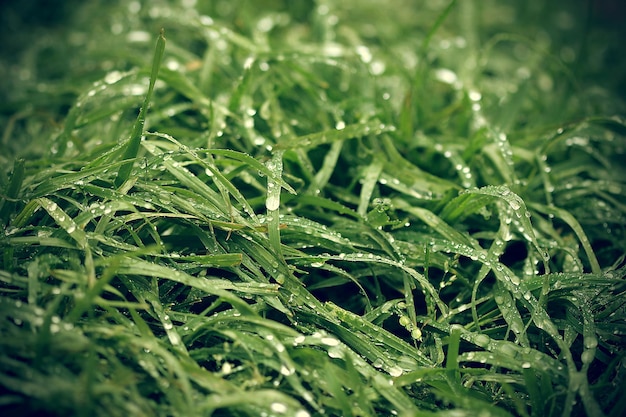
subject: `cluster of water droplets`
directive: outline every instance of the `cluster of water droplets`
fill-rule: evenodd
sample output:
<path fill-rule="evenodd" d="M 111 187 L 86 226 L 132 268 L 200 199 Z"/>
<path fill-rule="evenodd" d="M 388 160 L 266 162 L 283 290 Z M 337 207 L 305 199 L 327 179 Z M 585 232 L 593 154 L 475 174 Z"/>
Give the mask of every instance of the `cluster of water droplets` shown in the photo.
<path fill-rule="evenodd" d="M 417 180 L 412 183 L 413 184 L 408 184 L 404 181 L 383 172 L 378 180 L 379 184 L 387 186 L 395 190 L 421 200 L 431 200 L 434 196 L 432 191 L 421 187 Z M 407 228 L 410 224 L 407 223 Z"/>
<path fill-rule="evenodd" d="M 444 149 L 444 146 L 440 143 L 434 144 L 434 149 L 448 159 L 461 179 L 461 185 L 465 188 L 476 187 L 475 181 L 472 174 L 471 169 L 460 155 L 456 151 L 449 148 L 449 147 Z"/>
<path fill-rule="evenodd" d="M 268 211 L 275 211 L 279 209 L 280 203 L 280 185 L 273 179 L 268 177 L 267 186 L 267 195 L 265 204 Z M 273 158 L 266 163 L 267 168 L 271 171 L 274 176 L 279 178 L 282 173 L 282 162 L 276 159 L 277 158 Z"/>

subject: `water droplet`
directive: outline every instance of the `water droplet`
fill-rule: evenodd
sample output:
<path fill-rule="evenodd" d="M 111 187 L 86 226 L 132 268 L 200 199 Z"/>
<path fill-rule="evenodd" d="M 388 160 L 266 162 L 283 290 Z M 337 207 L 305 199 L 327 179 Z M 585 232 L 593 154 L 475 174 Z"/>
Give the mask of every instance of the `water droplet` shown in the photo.
<path fill-rule="evenodd" d="M 458 80 L 457 74 L 448 69 L 443 68 L 439 68 L 441 69 L 436 70 L 435 75 L 436 78 L 440 81 L 444 83 L 452 85 L 456 83 Z"/>
<path fill-rule="evenodd" d="M 581 355 L 581 361 L 586 364 L 590 363 L 594 360 L 595 356 L 595 349 L 586 349 Z"/>
<path fill-rule="evenodd" d="M 330 347 L 327 352 L 328 356 L 331 358 L 336 359 L 340 359 L 344 357 L 343 351 L 340 349 L 336 347 Z"/>
<path fill-rule="evenodd" d="M 598 344 L 598 341 L 596 337 L 594 336 L 588 336 L 584 338 L 584 342 L 585 348 L 590 349 L 596 348 Z"/>
<path fill-rule="evenodd" d="M 295 373 L 295 369 L 286 367 L 287 366 L 283 365 L 280 370 L 280 373 L 285 376 L 289 376 Z"/>
<path fill-rule="evenodd" d="M 512 345 L 508 343 L 503 343 L 499 348 L 500 352 L 505 356 L 514 357 L 516 353 L 516 349 Z"/>
<path fill-rule="evenodd" d="M 391 368 L 388 371 L 391 376 L 398 377 L 402 375 L 403 374 L 403 370 L 399 367 L 395 366 Z"/>
<path fill-rule="evenodd" d="M 418 340 L 418 341 L 422 339 L 422 331 L 418 328 L 417 327 L 411 330 L 411 337 L 416 340 Z"/>
<path fill-rule="evenodd" d="M 214 20 L 209 16 L 205 15 L 201 15 L 199 18 L 201 24 L 205 26 L 211 26 L 214 24 Z"/>
<path fill-rule="evenodd" d="M 335 346 L 339 345 L 340 341 L 338 339 L 331 337 L 323 337 L 320 342 L 328 346 Z"/>
<path fill-rule="evenodd" d="M 370 64 L 370 70 L 373 75 L 380 75 L 384 73 L 386 69 L 386 65 L 383 61 L 375 60 Z"/>
<path fill-rule="evenodd" d="M 478 346 L 483 347 L 487 347 L 490 341 L 490 337 L 484 334 L 479 334 L 474 337 L 474 343 Z"/>
<path fill-rule="evenodd" d="M 266 201 L 266 206 L 267 210 L 272 211 L 276 210 L 279 208 L 280 204 L 280 195 L 279 193 L 271 192 L 270 194 L 269 192 Z"/>
<path fill-rule="evenodd" d="M 372 59 L 372 55 L 368 47 L 363 45 L 360 45 L 356 47 L 356 51 L 359 56 L 364 63 L 370 63 Z"/>
<path fill-rule="evenodd" d="M 474 90 L 470 90 L 468 94 L 469 99 L 472 101 L 477 101 L 481 100 L 482 96 L 480 92 Z"/>

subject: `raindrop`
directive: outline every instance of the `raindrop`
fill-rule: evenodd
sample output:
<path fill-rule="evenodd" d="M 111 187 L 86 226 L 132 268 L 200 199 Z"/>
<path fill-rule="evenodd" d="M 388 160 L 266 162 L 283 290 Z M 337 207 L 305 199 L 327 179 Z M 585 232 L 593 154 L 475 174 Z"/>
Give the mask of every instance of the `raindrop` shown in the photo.
<path fill-rule="evenodd" d="M 199 19 L 201 24 L 206 26 L 210 26 L 214 24 L 214 20 L 209 16 L 205 15 L 201 15 Z"/>
<path fill-rule="evenodd" d="M 276 210 L 279 208 L 280 202 L 279 194 L 272 193 L 272 194 L 267 196 L 266 202 L 266 206 L 267 210 L 272 211 Z"/>
<path fill-rule="evenodd" d="M 584 344 L 587 349 L 592 349 L 597 347 L 598 343 L 598 341 L 596 337 L 594 336 L 589 336 L 584 338 Z"/>
<path fill-rule="evenodd" d="M 289 368 L 283 365 L 280 370 L 280 373 L 285 376 L 289 376 L 295 373 L 295 369 L 291 368 Z"/>
<path fill-rule="evenodd" d="M 435 75 L 438 80 L 447 84 L 453 84 L 457 82 L 458 80 L 457 74 L 448 69 L 443 68 L 436 70 Z"/>
<path fill-rule="evenodd" d="M 403 370 L 399 367 L 395 366 L 391 368 L 388 371 L 391 376 L 398 377 L 402 375 L 403 374 Z"/>
<path fill-rule="evenodd" d="M 589 350 L 585 350 L 581 355 L 581 361 L 584 363 L 590 363 L 594 360 L 595 356 L 595 349 L 587 349 Z"/>
<path fill-rule="evenodd" d="M 151 38 L 151 34 L 145 31 L 131 31 L 127 36 L 127 41 L 133 43 L 149 42 Z"/>
<path fill-rule="evenodd" d="M 474 337 L 474 343 L 479 346 L 482 347 L 487 347 L 490 341 L 490 337 L 484 334 L 479 334 Z"/>
<path fill-rule="evenodd" d="M 386 66 L 382 61 L 374 60 L 370 65 L 370 69 L 372 74 L 375 75 L 380 75 L 384 73 L 386 68 Z"/>
<path fill-rule="evenodd" d="M 480 92 L 473 90 L 471 90 L 468 94 L 470 100 L 473 101 L 477 101 L 481 100 L 482 96 Z"/>
<path fill-rule="evenodd" d="M 330 337 L 323 337 L 320 342 L 328 346 L 336 346 L 340 343 L 338 339 Z"/>
<path fill-rule="evenodd" d="M 513 199 L 508 200 L 509 204 L 513 210 L 518 210 L 521 208 L 521 204 L 520 201 L 515 198 L 511 198 Z"/>
<path fill-rule="evenodd" d="M 514 357 L 516 353 L 516 349 L 511 345 L 507 343 L 508 344 L 504 344 L 499 347 L 500 353 L 501 353 L 506 356 L 513 357 Z"/>
<path fill-rule="evenodd" d="M 243 67 L 243 68 L 247 70 L 251 68 L 254 62 L 254 57 L 249 56 L 249 58 L 248 56 L 244 62 Z"/>
<path fill-rule="evenodd" d="M 224 362 L 222 365 L 222 373 L 225 375 L 227 375 L 231 373 L 233 368 L 231 363 L 227 362 Z"/>
<path fill-rule="evenodd" d="M 286 405 L 282 403 L 275 402 L 271 404 L 270 407 L 273 412 L 280 413 L 285 413 L 288 409 Z"/>
<path fill-rule="evenodd" d="M 327 352 L 329 357 L 335 359 L 340 359 L 344 357 L 344 355 L 340 348 L 334 347 L 330 347 Z"/>
<path fill-rule="evenodd" d="M 418 328 L 414 328 L 411 332 L 411 337 L 416 340 L 421 340 L 422 338 L 422 331 Z"/>
<path fill-rule="evenodd" d="M 356 47 L 356 51 L 359 56 L 364 63 L 370 63 L 372 59 L 372 55 L 368 47 L 363 45 L 360 45 Z"/>

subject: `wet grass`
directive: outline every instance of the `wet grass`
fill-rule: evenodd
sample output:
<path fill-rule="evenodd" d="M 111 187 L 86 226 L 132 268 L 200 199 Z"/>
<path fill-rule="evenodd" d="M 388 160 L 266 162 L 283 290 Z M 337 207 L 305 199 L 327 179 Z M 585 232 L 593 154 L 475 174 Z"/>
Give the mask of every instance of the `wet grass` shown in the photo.
<path fill-rule="evenodd" d="M 70 15 L 3 48 L 23 50 L 18 59 L 0 61 L 3 81 L 2 125 L 0 315 L 0 407 L 4 415 L 175 416 L 206 415 L 266 416 L 361 415 L 619 416 L 624 409 L 625 253 L 624 109 L 617 38 L 601 8 L 471 1 L 394 2 L 387 8 L 373 1 L 317 2 L 94 2 L 72 9 Z"/>

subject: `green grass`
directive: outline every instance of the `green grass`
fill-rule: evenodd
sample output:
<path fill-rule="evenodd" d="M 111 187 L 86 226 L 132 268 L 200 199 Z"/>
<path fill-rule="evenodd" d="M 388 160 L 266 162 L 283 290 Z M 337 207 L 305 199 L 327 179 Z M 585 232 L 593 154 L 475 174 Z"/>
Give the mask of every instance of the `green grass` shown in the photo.
<path fill-rule="evenodd" d="M 626 309 L 626 177 L 623 162 L 626 151 L 622 73 L 626 64 L 618 53 L 618 33 L 601 7 L 580 7 L 558 2 L 434 1 L 367 1 L 152 1 L 140 2 L 92 2 L 74 7 L 45 29 L 37 25 L 39 9 L 27 8 L 19 29 L 33 28 L 2 48 L 4 54 L 21 50 L 17 59 L 0 59 L 3 82 L 0 223 L 0 409 L 2 415 L 151 416 L 379 416 L 620 416 L 624 409 Z M 4 6 L 9 17 L 21 6 Z"/>

